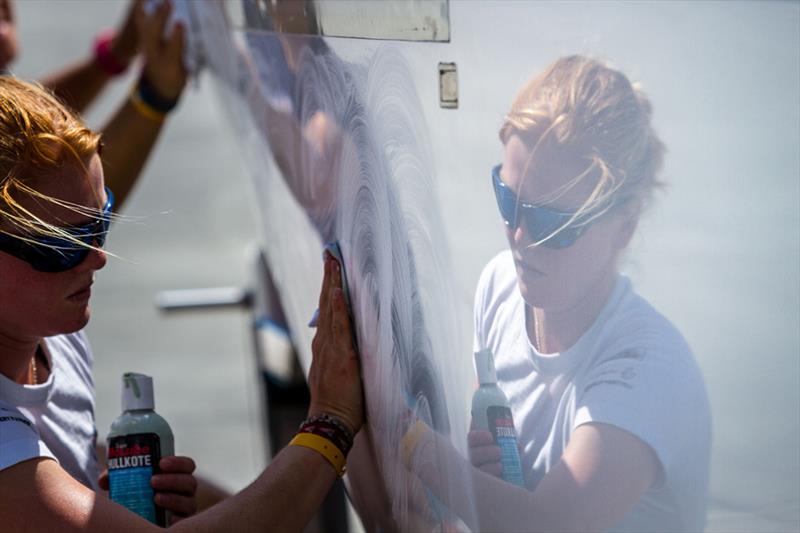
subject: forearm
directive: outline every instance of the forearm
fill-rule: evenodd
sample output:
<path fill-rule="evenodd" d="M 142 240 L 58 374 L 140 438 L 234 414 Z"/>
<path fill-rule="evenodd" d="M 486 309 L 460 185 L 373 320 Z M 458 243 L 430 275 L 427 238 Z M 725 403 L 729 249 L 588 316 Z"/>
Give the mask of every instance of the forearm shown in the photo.
<path fill-rule="evenodd" d="M 257 531 L 302 531 L 322 502 L 336 479 L 335 472 L 329 463 L 316 451 L 300 446 L 288 446 L 279 453 L 265 471 L 249 486 L 239 493 L 195 516 L 178 523 L 172 529 L 176 531 L 199 532 L 236 531 L 242 532 Z"/>
<path fill-rule="evenodd" d="M 532 493 L 524 488 L 513 485 L 473 467 L 444 437 L 430 430 L 427 435 L 417 444 L 412 465 L 412 469 L 426 486 L 473 530 L 480 531 L 531 531 L 548 530 L 549 519 L 547 511 L 543 509 Z M 555 529 L 567 530 L 570 528 L 556 527 Z"/>
<path fill-rule="evenodd" d="M 87 57 L 44 78 L 41 83 L 50 89 L 69 106 L 82 113 L 96 97 L 110 79 L 114 76 L 123 73 L 136 55 L 138 38 L 133 14 L 141 4 L 140 0 L 132 0 L 130 4 L 123 22 L 116 31 L 107 30 L 98 35 L 94 42 L 92 53 Z"/>
<path fill-rule="evenodd" d="M 41 83 L 51 90 L 63 101 L 73 109 L 79 112 L 83 112 L 104 87 L 110 78 L 110 75 L 101 69 L 92 58 L 78 62 L 46 77 Z"/>
<path fill-rule="evenodd" d="M 659 462 L 651 448 L 632 434 L 613 426 L 592 423 L 580 426 L 573 434 L 567 449 L 537 485 L 533 492 L 505 482 L 472 466 L 450 445 L 449 441 L 430 430 L 418 445 L 420 458 L 413 464 L 415 472 L 430 488 L 474 529 L 514 531 L 603 531 L 615 526 L 632 509 L 658 477 Z M 477 515 L 477 523 L 468 521 L 473 514 Z"/>
<path fill-rule="evenodd" d="M 135 108 L 130 99 L 126 99 L 103 130 L 103 149 L 102 158 L 106 183 L 114 193 L 117 205 L 121 207 L 138 178 L 163 127 L 163 121 L 146 116 Z"/>

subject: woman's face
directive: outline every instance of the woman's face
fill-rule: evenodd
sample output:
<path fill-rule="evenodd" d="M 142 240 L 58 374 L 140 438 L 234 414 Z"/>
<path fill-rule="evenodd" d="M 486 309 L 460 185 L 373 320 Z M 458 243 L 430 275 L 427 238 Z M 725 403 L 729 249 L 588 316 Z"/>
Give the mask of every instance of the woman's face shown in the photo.
<path fill-rule="evenodd" d="M 89 302 L 94 273 L 105 265 L 107 256 L 102 252 L 90 251 L 85 260 L 70 270 L 54 273 L 41 272 L 33 269 L 30 264 L 7 253 L 0 252 L 0 337 L 22 341 L 57 334 L 78 331 L 86 325 L 90 317 Z M 94 209 L 102 208 L 106 199 L 101 159 L 95 154 L 87 161 L 88 179 L 82 170 L 73 166 L 58 171 L 50 177 L 28 184 L 46 196 Z M 76 226 L 86 224 L 93 221 L 84 214 L 48 203 L 38 203 L 27 197 L 17 200 L 35 215 L 47 222 L 60 226 Z"/>
<path fill-rule="evenodd" d="M 570 246 L 559 249 L 549 248 L 544 245 L 531 246 L 534 242 L 523 223 L 517 229 L 507 228 L 507 235 L 515 263 L 520 291 L 526 302 L 531 306 L 556 311 L 569 311 L 609 285 L 616 275 L 616 261 L 621 250 L 628 244 L 634 224 L 619 214 L 608 213 L 597 220 Z M 553 154 L 541 149 L 531 159 L 531 149 L 517 136 L 511 136 L 505 147 L 504 158 L 500 175 L 502 180 L 517 195 L 522 203 L 543 204 L 563 212 L 575 212 L 592 192 L 593 184 L 581 184 L 552 199 L 559 189 L 586 169 L 586 163 L 572 158 Z"/>

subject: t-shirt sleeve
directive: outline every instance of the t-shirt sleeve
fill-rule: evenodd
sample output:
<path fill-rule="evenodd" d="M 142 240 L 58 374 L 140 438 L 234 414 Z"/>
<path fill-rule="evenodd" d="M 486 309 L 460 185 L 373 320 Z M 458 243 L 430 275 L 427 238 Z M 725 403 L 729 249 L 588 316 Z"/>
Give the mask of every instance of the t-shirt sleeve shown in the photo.
<path fill-rule="evenodd" d="M 657 347 L 630 347 L 613 350 L 600 357 L 592 369 L 578 385 L 576 414 L 573 426 L 577 427 L 585 423 L 594 422 L 609 424 L 629 432 L 644 442 L 655 452 L 661 467 L 661 483 L 665 481 L 676 462 L 680 460 L 683 443 L 693 435 L 693 428 L 697 427 L 697 415 L 693 413 L 693 405 L 697 404 L 704 389 L 691 362 L 693 358 L 687 348 L 678 345 Z"/>
<path fill-rule="evenodd" d="M 473 352 L 476 352 L 482 349 L 484 344 L 482 329 L 483 301 L 483 296 L 481 286 L 478 285 L 475 296 L 473 311 L 473 327 L 474 325 L 473 334 Z"/>
<path fill-rule="evenodd" d="M 487 343 L 485 327 L 487 319 L 487 304 L 488 294 L 492 288 L 493 274 L 495 266 L 496 260 L 492 260 L 484 268 L 480 276 L 476 289 L 474 301 L 473 314 L 474 335 L 473 336 L 473 353 L 477 352 L 487 347 Z"/>
<path fill-rule="evenodd" d="M 43 441 L 39 438 L 39 434 L 32 422 L 17 409 L 0 401 L 0 471 L 5 469 L 21 462 L 38 457 L 45 457 L 55 459 L 55 457 Z"/>

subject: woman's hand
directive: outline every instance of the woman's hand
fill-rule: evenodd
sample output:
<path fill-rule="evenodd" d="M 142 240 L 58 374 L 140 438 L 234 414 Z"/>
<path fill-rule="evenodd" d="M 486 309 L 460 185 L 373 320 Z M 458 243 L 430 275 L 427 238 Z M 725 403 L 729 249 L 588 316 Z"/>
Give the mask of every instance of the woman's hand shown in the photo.
<path fill-rule="evenodd" d="M 183 456 L 166 456 L 159 461 L 160 473 L 151 476 L 151 485 L 155 492 L 154 502 L 171 513 L 173 523 L 197 513 L 196 493 L 198 484 L 196 479 L 193 475 L 195 468 L 195 463 L 191 458 Z M 99 479 L 99 484 L 102 489 L 107 491 L 109 487 L 108 471 L 104 469 Z"/>
<path fill-rule="evenodd" d="M 195 468 L 195 463 L 191 458 L 182 456 L 170 456 L 161 458 L 159 465 L 161 472 L 151 477 L 151 485 L 155 491 L 155 503 L 172 513 L 172 523 L 176 522 L 193 515 L 197 512 L 196 492 L 198 484 L 196 479 L 193 475 Z"/>
<path fill-rule="evenodd" d="M 111 50 L 114 57 L 122 64 L 128 66 L 138 53 L 138 45 L 139 37 L 136 22 L 136 14 L 137 10 L 141 9 L 144 0 L 131 0 L 129 6 L 128 11 L 124 19 L 116 31 L 113 39 L 111 43 Z"/>
<path fill-rule="evenodd" d="M 15 59 L 18 53 L 19 48 L 15 22 L 13 1 L 9 0 L 0 0 L 0 70 L 5 70 Z"/>
<path fill-rule="evenodd" d="M 354 339 L 342 289 L 341 268 L 336 260 L 326 251 L 324 265 L 324 278 L 319 303 L 319 314 L 317 331 L 312 343 L 313 358 L 308 378 L 311 395 L 309 416 L 322 413 L 333 415 L 341 419 L 355 435 L 364 422 L 364 403 L 358 356 L 354 346 Z"/>
<path fill-rule="evenodd" d="M 472 465 L 490 475 L 500 478 L 502 475 L 501 452 L 500 448 L 495 443 L 492 434 L 488 431 L 473 430 L 468 433 L 468 448 L 469 458 Z"/>
<path fill-rule="evenodd" d="M 176 23 L 169 35 L 165 37 L 165 28 L 169 19 L 172 7 L 169 1 L 163 0 L 150 15 L 146 13 L 142 3 L 137 3 L 135 7 L 136 27 L 138 32 L 140 49 L 144 57 L 144 64 L 143 75 L 159 96 L 166 100 L 177 100 L 186 84 L 187 73 L 183 63 L 183 55 L 185 43 L 185 29 L 180 22 Z"/>

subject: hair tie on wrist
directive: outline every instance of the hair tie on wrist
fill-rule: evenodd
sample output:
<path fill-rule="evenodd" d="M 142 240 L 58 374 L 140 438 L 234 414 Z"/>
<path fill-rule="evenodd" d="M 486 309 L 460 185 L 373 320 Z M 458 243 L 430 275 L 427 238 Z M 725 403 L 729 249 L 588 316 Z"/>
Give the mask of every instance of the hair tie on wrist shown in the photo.
<path fill-rule="evenodd" d="M 166 114 L 154 109 L 142 100 L 135 86 L 130 94 L 129 99 L 130 103 L 138 113 L 146 118 L 155 122 L 162 122 L 166 119 Z"/>
<path fill-rule="evenodd" d="M 147 79 L 143 72 L 139 79 L 132 89 L 130 95 L 130 101 L 133 106 L 140 114 L 149 119 L 158 122 L 163 122 L 167 114 L 175 108 L 179 99 L 170 100 L 166 99 L 159 95 Z"/>
<path fill-rule="evenodd" d="M 114 53 L 111 48 L 112 43 L 117 33 L 111 28 L 100 33 L 96 38 L 94 44 L 94 55 L 95 63 L 102 71 L 110 76 L 117 76 L 123 73 L 127 70 L 128 64 L 122 62 Z"/>
<path fill-rule="evenodd" d="M 172 111 L 177 105 L 179 98 L 168 99 L 161 96 L 151 83 L 143 72 L 138 81 L 135 90 L 140 100 L 148 106 L 162 114 L 165 115 Z"/>

